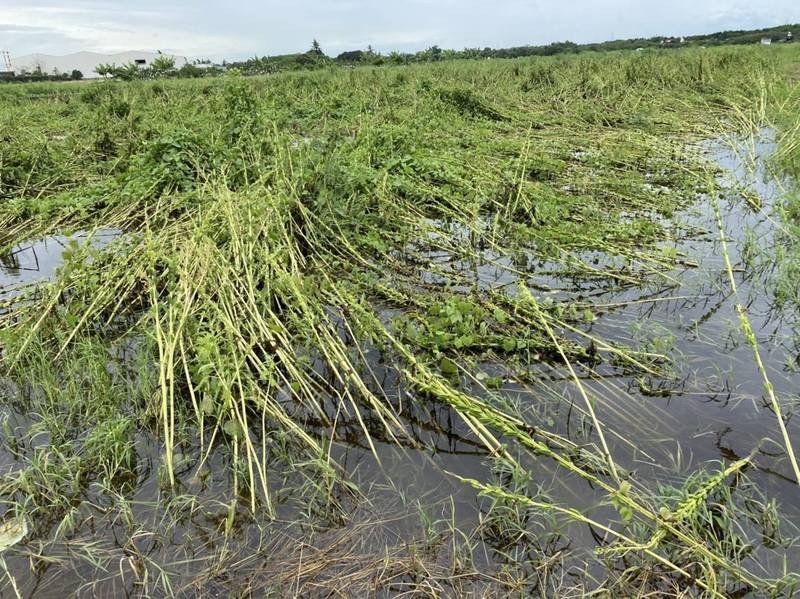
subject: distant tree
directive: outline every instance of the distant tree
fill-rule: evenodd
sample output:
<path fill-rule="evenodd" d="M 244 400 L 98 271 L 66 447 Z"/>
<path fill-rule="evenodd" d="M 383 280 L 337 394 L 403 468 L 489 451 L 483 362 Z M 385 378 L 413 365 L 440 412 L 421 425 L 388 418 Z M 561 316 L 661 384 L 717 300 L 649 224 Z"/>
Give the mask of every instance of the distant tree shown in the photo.
<path fill-rule="evenodd" d="M 423 62 L 438 61 L 442 59 L 442 49 L 437 45 L 435 45 L 417 54 L 418 60 Z"/>
<path fill-rule="evenodd" d="M 225 70 L 216 65 L 211 65 L 203 71 L 202 76 L 209 77 L 215 77 L 223 75 L 225 72 Z"/>
<path fill-rule="evenodd" d="M 186 63 L 177 71 L 178 77 L 183 78 L 200 78 L 204 76 L 204 70 L 195 65 Z"/>
<path fill-rule="evenodd" d="M 365 52 L 361 50 L 356 50 L 350 51 L 343 52 L 336 57 L 337 62 L 354 63 L 362 62 L 365 56 Z"/>
<path fill-rule="evenodd" d="M 319 43 L 316 39 L 314 39 L 310 50 L 309 53 L 318 56 L 324 56 L 324 53 Z"/>
<path fill-rule="evenodd" d="M 396 51 L 393 51 L 389 53 L 388 59 L 391 64 L 404 64 L 408 62 L 408 58 L 407 56 Z"/>
<path fill-rule="evenodd" d="M 175 58 L 164 55 L 160 55 L 152 62 L 150 68 L 152 75 L 156 78 L 167 77 L 175 71 Z"/>
<path fill-rule="evenodd" d="M 130 81 L 141 78 L 142 74 L 137 63 L 131 62 L 123 66 L 111 65 L 110 69 L 110 73 L 113 78 L 125 81 Z"/>
<path fill-rule="evenodd" d="M 365 60 L 370 63 L 375 65 L 379 65 L 385 63 L 384 57 L 379 53 L 375 51 L 371 45 L 368 46 L 365 56 Z"/>
<path fill-rule="evenodd" d="M 105 78 L 112 74 L 112 67 L 110 64 L 102 63 L 95 66 L 95 72 L 102 77 Z"/>
<path fill-rule="evenodd" d="M 305 67 L 310 66 L 314 66 L 317 62 L 313 58 L 318 55 L 312 55 L 309 51 L 309 53 L 290 56 L 289 58 L 282 61 L 285 65 L 290 68 L 298 66 Z"/>
<path fill-rule="evenodd" d="M 70 75 L 70 79 L 75 80 L 81 80 L 83 79 L 83 75 L 81 71 L 76 69 L 72 70 L 72 71 Z"/>

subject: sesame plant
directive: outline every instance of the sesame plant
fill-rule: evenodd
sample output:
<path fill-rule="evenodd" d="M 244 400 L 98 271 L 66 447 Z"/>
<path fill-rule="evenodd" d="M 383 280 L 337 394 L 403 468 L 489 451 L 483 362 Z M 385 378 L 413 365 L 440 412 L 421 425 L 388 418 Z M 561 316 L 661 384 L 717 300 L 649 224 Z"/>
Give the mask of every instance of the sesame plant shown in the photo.
<path fill-rule="evenodd" d="M 75 596 L 151 596 L 420 595 L 789 596 L 797 591 L 799 469 L 796 378 L 792 372 L 797 238 L 792 176 L 796 175 L 798 86 L 787 73 L 800 61 L 798 50 L 786 48 L 725 48 L 319 70 L 246 78 L 234 73 L 211 79 L 10 86 L 0 90 L 0 500 L 4 520 L 26 523 L 26 534 L 4 553 L 3 596 L 33 596 L 58 583 Z M 778 132 L 773 164 L 785 196 L 778 204 L 722 180 L 723 165 L 702 149 L 709 140 L 749 139 L 766 126 Z M 34 257 L 56 260 L 51 277 L 24 270 Z"/>

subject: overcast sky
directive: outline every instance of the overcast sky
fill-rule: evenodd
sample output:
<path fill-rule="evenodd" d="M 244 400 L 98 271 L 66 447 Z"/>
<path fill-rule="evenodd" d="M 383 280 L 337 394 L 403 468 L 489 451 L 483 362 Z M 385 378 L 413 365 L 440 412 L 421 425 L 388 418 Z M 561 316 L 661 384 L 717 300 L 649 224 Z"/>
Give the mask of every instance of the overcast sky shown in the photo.
<path fill-rule="evenodd" d="M 285 53 L 306 50 L 315 37 L 329 55 L 370 45 L 379 51 L 414 51 L 436 44 L 448 48 L 482 46 L 503 47 L 568 40 L 583 42 L 656 35 L 686 35 L 729 29 L 748 29 L 800 21 L 800 0 L 351 0 L 171 0 L 0 0 L 0 49 L 8 49 L 14 57 L 30 53 L 64 54 L 83 50 L 105 52 L 132 50 L 158 50 L 191 56 L 216 58 Z"/>

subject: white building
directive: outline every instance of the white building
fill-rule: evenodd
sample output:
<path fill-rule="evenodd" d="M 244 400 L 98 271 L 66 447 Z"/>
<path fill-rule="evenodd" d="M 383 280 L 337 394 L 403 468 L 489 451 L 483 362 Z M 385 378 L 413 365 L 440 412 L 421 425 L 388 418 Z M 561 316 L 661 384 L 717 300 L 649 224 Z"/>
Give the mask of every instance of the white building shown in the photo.
<path fill-rule="evenodd" d="M 764 45 L 771 45 L 772 41 L 771 38 L 767 37 L 763 37 L 761 40 L 761 44 Z"/>
<path fill-rule="evenodd" d="M 188 63 L 187 57 L 147 52 L 132 51 L 113 54 L 104 54 L 88 52 L 81 52 L 64 56 L 57 56 L 42 54 L 33 54 L 11 58 L 11 62 L 14 72 L 18 75 L 35 72 L 37 69 L 49 75 L 55 72 L 68 74 L 75 70 L 81 71 L 84 77 L 88 79 L 100 77 L 95 70 L 99 64 L 114 64 L 121 66 L 132 62 L 143 68 L 148 66 L 161 55 L 174 58 L 176 69 Z"/>

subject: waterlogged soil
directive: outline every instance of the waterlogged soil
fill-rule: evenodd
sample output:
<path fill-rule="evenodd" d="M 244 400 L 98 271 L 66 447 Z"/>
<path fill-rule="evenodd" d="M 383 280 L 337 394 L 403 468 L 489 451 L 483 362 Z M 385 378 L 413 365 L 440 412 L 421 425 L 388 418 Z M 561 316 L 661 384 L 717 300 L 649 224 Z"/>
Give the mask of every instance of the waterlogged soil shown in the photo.
<path fill-rule="evenodd" d="M 800 497 L 752 351 L 740 331 L 735 308 L 737 302 L 746 307 L 774 391 L 788 413 L 797 402 L 800 383 L 797 330 L 773 300 L 775 268 L 769 257 L 779 238 L 780 223 L 774 209 L 784 199 L 786 182 L 771 172 L 768 159 L 775 146 L 774 133 L 764 129 L 751 137 L 706 142 L 699 150 L 720 167 L 718 204 L 739 294 L 731 292 L 712 197 L 700 197 L 692 208 L 673 216 L 674 240 L 663 244 L 665 255 L 681 255 L 681 266 L 666 275 L 655 275 L 646 287 L 577 281 L 557 272 L 559 266 L 484 252 L 485 263 L 465 263 L 446 252 L 425 253 L 427 283 L 436 283 L 438 272 L 463 274 L 464 285 L 512 293 L 520 281 L 555 301 L 571 301 L 592 309 L 583 330 L 593 336 L 669 355 L 673 363 L 670 377 L 628 376 L 610 368 L 578 372 L 596 408 L 616 463 L 650 486 L 679 485 L 700 467 L 716 471 L 732 461 L 754 454 L 748 473 L 767 497 L 776 499 L 786 520 L 800 522 Z M 143 432 L 137 445 L 138 475 L 125 493 L 131 500 L 131 519 L 142 529 L 134 552 L 109 499 L 96 494 L 81 511 L 71 540 L 29 548 L 53 559 L 53 565 L 31 569 L 30 557 L 19 553 L 5 559 L 23 597 L 63 597 L 65 591 L 112 597 L 130 587 L 136 556 L 145 555 L 178 581 L 196 574 L 206 559 L 224 549 L 250 558 L 238 564 L 237 577 L 259 570 L 258 555 L 291 555 L 300 533 L 289 524 L 303 508 L 302 501 L 277 502 L 277 521 L 266 534 L 241 509 L 227 544 L 220 535 L 230 505 L 228 463 L 231 457 L 222 449 L 213 452 L 203 478 L 191 466 L 178 473 L 183 494 L 196 496 L 203 509 L 187 509 L 186 519 L 165 529 L 160 521 L 162 493 L 158 472 L 163 447 Z M 406 413 L 408 427 L 427 451 L 375 439 L 379 463 L 366 444 L 359 426 L 343 424 L 330 452 L 370 500 L 343 499 L 343 508 L 365 520 L 378 518 L 383 524 L 358 533 L 373 550 L 419 537 L 424 526 L 416 506 L 467 531 L 476 527 L 486 503 L 450 474 L 487 480 L 491 477 L 486 451 L 452 409 L 431 403 L 429 413 Z M 545 364 L 521 381 L 494 364 L 501 379 L 500 392 L 561 435 L 583 446 L 593 433 L 577 388 L 564 368 Z M 0 301 L 20 292 L 26 285 L 53 277 L 71 240 L 103 246 L 120 234 L 117 230 L 56 237 L 16 248 L 0 262 Z M 521 457 L 551 499 L 602 519 L 611 508 L 596 505 L 600 498 L 583 480 L 567 475 L 545 460 Z M 595 530 L 571 524 L 560 541 L 578 557 L 587 557 L 596 545 Z M 75 558 L 76 568 L 55 562 L 81 554 L 81 544 L 92 543 L 116 558 L 117 573 Z M 780 576 L 786 563 L 800 563 L 800 551 L 771 557 L 756 547 L 751 557 L 773 576 Z M 375 351 L 374 372 L 383 389 L 398 387 L 397 376 Z M 28 420 L 22 407 L 5 406 L 1 409 L 12 428 L 24 429 Z M 205 591 L 230 589 L 230 574 L 219 572 L 205 580 Z M 800 422 L 792 417 L 787 424 L 791 438 L 800 441 Z M 476 552 L 476 561 L 498 561 L 489 549 Z M 0 462 L 5 469 L 16 468 L 13 455 L 2 455 Z M 609 260 L 603 255 L 575 256 L 586 263 Z M 342 533 L 333 525 L 318 538 L 335 538 Z M 285 482 L 297 481 L 298 473 L 287 472 Z M 453 226 L 453 237 L 470 233 Z M 386 311 L 387 322 L 398 314 Z"/>

